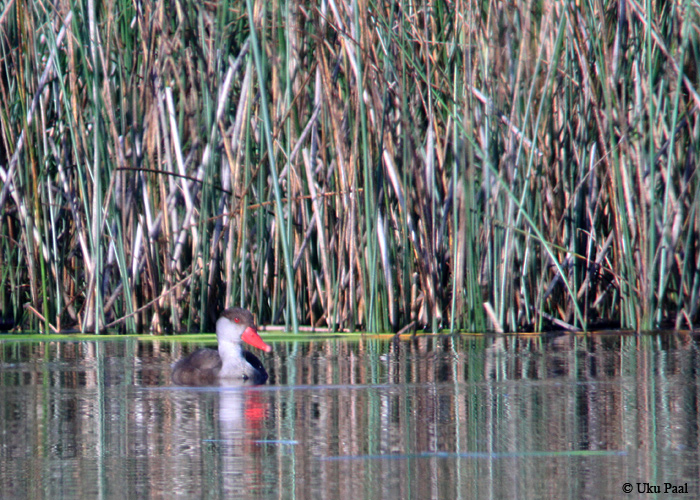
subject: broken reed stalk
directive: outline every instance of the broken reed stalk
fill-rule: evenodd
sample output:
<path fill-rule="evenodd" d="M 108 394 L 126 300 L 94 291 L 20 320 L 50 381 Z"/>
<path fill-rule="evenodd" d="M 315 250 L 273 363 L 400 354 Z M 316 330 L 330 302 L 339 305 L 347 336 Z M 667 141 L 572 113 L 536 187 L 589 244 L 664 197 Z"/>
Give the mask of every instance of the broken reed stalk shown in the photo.
<path fill-rule="evenodd" d="M 661 6 L 629 0 L 602 8 L 599 4 L 517 2 L 513 4 L 330 1 L 317 4 L 175 0 L 136 3 L 123 0 L 74 12 L 72 2 L 8 2 L 0 16 L 0 323 L 50 332 L 65 329 L 167 332 L 211 328 L 218 309 L 245 304 L 264 323 L 282 323 L 295 332 L 301 324 L 333 329 L 397 331 L 406 325 L 457 330 L 586 329 L 606 324 L 635 329 L 692 327 L 699 321 L 700 259 L 700 183 L 698 179 L 698 6 L 685 2 Z"/>

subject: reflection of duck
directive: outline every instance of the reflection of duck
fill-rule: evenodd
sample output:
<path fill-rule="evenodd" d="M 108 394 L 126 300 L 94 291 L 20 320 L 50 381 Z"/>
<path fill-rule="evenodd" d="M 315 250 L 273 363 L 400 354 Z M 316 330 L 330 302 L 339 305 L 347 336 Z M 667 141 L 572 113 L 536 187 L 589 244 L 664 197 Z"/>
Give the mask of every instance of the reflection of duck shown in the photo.
<path fill-rule="evenodd" d="M 218 346 L 218 350 L 205 348 L 198 350 L 177 362 L 173 367 L 172 379 L 174 383 L 182 385 L 209 385 L 221 381 L 243 381 L 261 384 L 267 380 L 268 375 L 259 359 L 251 353 L 242 349 L 241 340 L 268 353 L 273 349 L 258 336 L 253 315 L 246 309 L 235 307 L 225 310 L 217 322 L 216 327 Z"/>

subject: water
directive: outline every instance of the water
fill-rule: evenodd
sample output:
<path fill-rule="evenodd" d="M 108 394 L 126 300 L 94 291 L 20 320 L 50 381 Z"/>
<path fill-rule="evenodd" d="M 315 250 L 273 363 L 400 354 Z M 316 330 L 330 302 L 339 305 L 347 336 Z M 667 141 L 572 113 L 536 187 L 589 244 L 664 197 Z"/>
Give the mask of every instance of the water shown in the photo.
<path fill-rule="evenodd" d="M 273 353 L 260 355 L 271 377 L 267 385 L 194 388 L 174 387 L 169 380 L 170 363 L 199 346 L 164 340 L 15 341 L 6 336 L 0 344 L 0 497 L 5 498 L 254 498 L 301 499 L 620 498 L 627 482 L 636 498 L 642 490 L 663 493 L 668 488 L 688 488 L 679 498 L 696 497 L 700 492 L 698 336 L 677 334 L 522 337 L 423 337 L 395 342 L 388 338 L 337 339 L 273 343 Z"/>

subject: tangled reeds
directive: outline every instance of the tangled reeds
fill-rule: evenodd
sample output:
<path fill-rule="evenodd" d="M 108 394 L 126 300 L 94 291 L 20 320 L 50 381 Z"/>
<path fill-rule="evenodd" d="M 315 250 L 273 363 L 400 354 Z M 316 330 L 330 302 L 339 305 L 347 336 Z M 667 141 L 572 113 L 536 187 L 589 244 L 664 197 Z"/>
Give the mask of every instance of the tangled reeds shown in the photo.
<path fill-rule="evenodd" d="M 698 138 L 700 32 L 697 3 L 626 0 L 611 2 L 388 1 L 246 2 L 176 0 L 87 2 L 7 0 L 0 2 L 0 310 L 7 327 L 161 332 L 211 328 L 211 320 L 224 305 L 246 304 L 265 323 L 390 332 L 408 328 L 511 331 L 552 328 L 581 329 L 610 325 L 627 328 L 690 327 L 697 324 L 700 284 Z"/>

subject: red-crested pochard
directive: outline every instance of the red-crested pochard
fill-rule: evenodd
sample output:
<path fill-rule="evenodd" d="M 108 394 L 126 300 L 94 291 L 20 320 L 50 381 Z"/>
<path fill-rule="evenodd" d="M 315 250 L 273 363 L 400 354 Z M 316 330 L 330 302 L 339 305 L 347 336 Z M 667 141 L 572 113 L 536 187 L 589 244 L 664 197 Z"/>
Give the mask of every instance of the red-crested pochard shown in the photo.
<path fill-rule="evenodd" d="M 256 356 L 242 348 L 241 341 L 245 342 L 266 352 L 270 352 L 272 348 L 262 340 L 258 334 L 253 315 L 248 310 L 238 307 L 234 307 L 225 310 L 216 323 L 218 350 L 205 348 L 198 350 L 174 364 L 172 375 L 173 383 L 180 385 L 211 385 L 221 381 L 238 381 L 259 384 L 263 384 L 268 379 L 268 374 L 260 361 Z"/>

